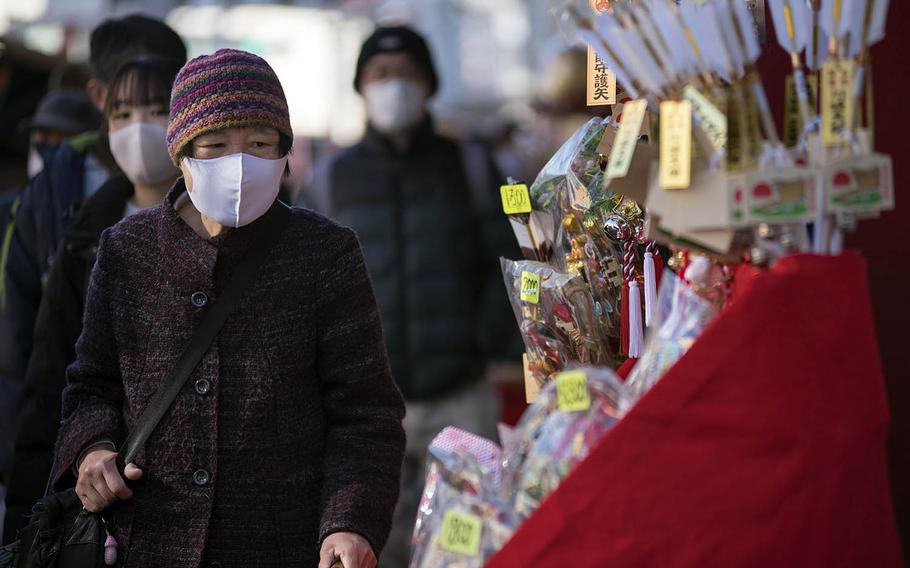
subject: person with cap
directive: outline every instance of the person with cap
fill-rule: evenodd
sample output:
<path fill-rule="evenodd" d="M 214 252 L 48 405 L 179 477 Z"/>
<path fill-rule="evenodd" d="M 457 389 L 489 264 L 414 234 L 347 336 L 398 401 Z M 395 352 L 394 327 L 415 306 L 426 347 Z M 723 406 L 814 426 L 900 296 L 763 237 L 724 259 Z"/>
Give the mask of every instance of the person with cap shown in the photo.
<path fill-rule="evenodd" d="M 100 115 L 86 92 L 74 89 L 60 89 L 51 91 L 40 100 L 33 116 L 23 121 L 19 129 L 28 132 L 30 139 L 30 150 L 28 162 L 28 174 L 31 179 L 43 170 L 44 164 L 50 162 L 54 151 L 66 139 L 82 133 L 97 130 L 100 125 Z"/>
<path fill-rule="evenodd" d="M 101 233 L 128 215 L 160 203 L 180 173 L 170 159 L 165 143 L 171 87 L 180 65 L 170 60 L 145 56 L 122 65 L 111 81 L 104 113 L 104 129 L 110 140 L 111 152 L 124 174 L 111 176 L 82 206 L 67 231 L 49 273 L 35 326 L 34 343 L 27 369 L 6 499 L 7 511 L 4 528 L 5 542 L 14 539 L 17 531 L 27 524 L 33 505 L 43 496 L 51 470 L 60 417 L 60 401 L 65 382 L 65 369 L 75 358 L 74 346 L 80 334 L 85 295 Z"/>
<path fill-rule="evenodd" d="M 14 231 L 9 231 L 7 254 L 0 259 L 0 309 L 0 368 L 0 416 L 8 417 L 10 426 L 16 423 L 27 363 L 31 352 L 34 326 L 47 277 L 60 243 L 80 206 L 114 173 L 120 171 L 110 151 L 106 135 L 96 130 L 66 139 L 40 173 L 31 179 L 24 191 L 15 215 Z M 145 55 L 155 55 L 176 61 L 181 66 L 186 60 L 186 47 L 178 35 L 160 20 L 137 15 L 104 21 L 91 33 L 89 61 L 90 77 L 85 89 L 97 112 L 103 109 L 110 81 L 122 63 Z M 12 454 L 14 431 L 0 422 L 0 476 L 8 475 Z"/>
<path fill-rule="evenodd" d="M 174 81 L 167 133 L 168 154 L 184 173 L 161 205 L 135 213 L 103 233 L 88 290 L 83 327 L 67 377 L 54 478 L 57 489 L 75 481 L 76 492 L 89 511 L 104 511 L 123 567 L 329 566 L 339 558 L 346 568 L 373 568 L 386 540 L 397 496 L 404 444 L 402 399 L 390 375 L 378 310 L 355 232 L 311 211 L 288 207 L 276 199 L 293 137 L 284 90 L 273 70 L 262 58 L 243 51 L 223 49 L 187 62 Z M 161 379 L 169 372 L 211 303 L 214 307 L 257 236 L 284 215 L 288 218 L 216 337 L 138 456 L 119 473 L 116 456 Z"/>
<path fill-rule="evenodd" d="M 20 132 L 27 133 L 29 138 L 28 179 L 32 178 L 42 170 L 45 163 L 49 163 L 64 139 L 97 129 L 100 121 L 100 116 L 85 91 L 65 89 L 51 90 L 39 101 L 34 115 L 24 120 L 19 126 Z M 0 380 L 0 473 L 9 469 L 8 463 L 11 459 L 11 449 L 9 443 L 15 429 L 16 409 L 20 387 L 19 383 Z M 15 228 L 15 217 L 22 203 L 21 189 L 17 189 L 0 201 L 0 259 L 7 258 Z M 3 505 L 7 498 L 3 483 L 7 481 L 0 474 L 0 534 L 14 534 L 14 530 L 20 527 L 18 523 L 3 522 L 3 516 L 19 515 Z M 0 271 L 0 311 L 5 311 L 5 280 Z"/>
<path fill-rule="evenodd" d="M 504 290 L 498 257 L 519 255 L 501 206 L 498 187 L 502 182 L 489 152 L 479 154 L 474 147 L 437 135 L 427 105 L 438 88 L 438 80 L 426 41 L 409 27 L 379 27 L 364 43 L 357 62 L 354 87 L 364 97 L 369 122 L 363 140 L 318 167 L 306 197 L 309 205 L 357 231 L 362 240 L 366 259 L 376 288 L 393 374 L 406 400 L 407 449 L 402 476 L 402 489 L 392 534 L 380 565 L 399 568 L 408 564 L 410 539 L 424 482 L 426 450 L 433 437 L 446 426 L 453 425 L 494 440 L 500 411 L 500 400 L 485 375 L 492 362 L 520 356 L 512 313 Z"/>

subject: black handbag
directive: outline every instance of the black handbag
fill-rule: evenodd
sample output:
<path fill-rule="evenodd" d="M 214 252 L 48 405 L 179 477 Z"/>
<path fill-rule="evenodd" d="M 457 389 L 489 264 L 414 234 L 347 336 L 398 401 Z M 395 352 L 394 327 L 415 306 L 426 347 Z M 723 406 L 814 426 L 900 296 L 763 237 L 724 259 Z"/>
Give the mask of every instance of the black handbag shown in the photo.
<path fill-rule="evenodd" d="M 161 384 L 120 450 L 117 460 L 118 470 L 123 472 L 125 465 L 134 459 L 156 427 L 213 341 L 245 290 L 252 281 L 262 263 L 290 220 L 291 213 L 288 207 L 277 201 L 254 227 L 253 241 L 219 298 L 212 302 L 175 365 Z M 19 532 L 17 541 L 0 549 L 0 568 L 104 568 L 104 547 L 107 535 L 103 514 L 86 511 L 73 488 L 44 497 L 35 505 L 28 525 Z"/>

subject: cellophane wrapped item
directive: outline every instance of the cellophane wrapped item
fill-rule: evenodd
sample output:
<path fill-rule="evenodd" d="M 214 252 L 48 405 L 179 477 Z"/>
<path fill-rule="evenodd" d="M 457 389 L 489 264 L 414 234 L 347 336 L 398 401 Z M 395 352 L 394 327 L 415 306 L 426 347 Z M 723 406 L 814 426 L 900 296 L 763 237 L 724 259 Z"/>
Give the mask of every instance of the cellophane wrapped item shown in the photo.
<path fill-rule="evenodd" d="M 699 296 L 685 281 L 669 270 L 665 270 L 661 282 L 654 322 L 651 329 L 656 330 L 650 334 L 646 341 L 643 353 L 627 378 L 626 385 L 630 394 L 635 402 L 655 385 L 669 368 L 685 354 L 718 313 L 718 307 Z"/>
<path fill-rule="evenodd" d="M 530 196 L 535 210 L 546 210 L 562 189 L 567 189 L 574 199 L 587 199 L 587 186 L 596 175 L 601 172 L 599 156 L 597 150 L 610 119 L 592 118 L 576 131 L 551 158 L 540 172 L 530 188 Z"/>
<path fill-rule="evenodd" d="M 594 315 L 593 302 L 590 290 L 581 276 L 559 272 L 549 265 L 533 261 L 512 261 L 503 258 L 501 262 L 506 286 L 525 345 L 531 374 L 541 387 L 550 376 L 566 367 L 570 361 L 586 365 L 609 365 L 611 360 L 606 340 Z M 537 279 L 539 287 L 534 294 L 522 294 L 523 282 L 527 282 L 529 275 Z"/>
<path fill-rule="evenodd" d="M 426 483 L 420 505 L 413 538 L 410 568 L 480 568 L 505 544 L 515 529 L 509 520 L 507 508 L 501 500 L 501 450 L 495 443 L 450 426 L 442 431 L 434 440 L 429 449 L 430 456 Z"/>
<path fill-rule="evenodd" d="M 536 400 L 524 413 L 513 434 L 511 443 L 504 448 L 503 458 L 504 470 L 503 488 L 504 498 L 510 502 L 515 523 L 519 524 L 529 517 L 538 506 L 591 451 L 606 434 L 625 414 L 631 403 L 625 387 L 609 367 L 583 367 L 560 374 L 542 390 Z M 587 391 L 587 396 L 578 396 L 582 389 Z"/>

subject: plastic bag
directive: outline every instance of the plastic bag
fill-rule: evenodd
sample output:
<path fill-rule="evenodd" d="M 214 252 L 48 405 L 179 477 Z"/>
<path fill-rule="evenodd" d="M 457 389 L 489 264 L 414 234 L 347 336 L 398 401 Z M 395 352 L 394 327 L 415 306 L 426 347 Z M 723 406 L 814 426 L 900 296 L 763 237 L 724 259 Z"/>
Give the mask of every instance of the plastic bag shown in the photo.
<path fill-rule="evenodd" d="M 567 189 L 572 196 L 573 201 L 589 200 L 586 187 L 600 171 L 600 158 L 597 151 L 609 119 L 592 118 L 576 131 L 560 148 L 547 163 L 538 175 L 529 190 L 534 209 L 546 210 L 562 188 Z"/>
<path fill-rule="evenodd" d="M 511 261 L 503 258 L 501 262 L 506 286 L 525 345 L 531 374 L 541 387 L 552 374 L 564 369 L 569 362 L 576 362 L 587 365 L 609 365 L 611 360 L 609 349 L 594 316 L 594 303 L 589 289 L 581 276 L 559 272 L 547 264 L 531 261 Z"/>
<path fill-rule="evenodd" d="M 655 331 L 647 338 L 643 353 L 625 382 L 630 394 L 636 401 L 654 386 L 664 374 L 692 345 L 717 314 L 718 308 L 699 296 L 689 285 L 670 270 L 664 270 L 652 328 Z"/>
<path fill-rule="evenodd" d="M 528 518 L 539 505 L 590 452 L 614 425 L 624 416 L 631 403 L 625 387 L 610 368 L 584 367 L 560 374 L 543 389 L 537 399 L 526 411 L 517 425 L 514 442 L 504 451 L 503 460 L 504 468 L 503 493 L 510 503 L 516 525 Z"/>
<path fill-rule="evenodd" d="M 492 442 L 456 428 L 450 427 L 442 431 L 434 440 L 429 449 L 430 456 L 426 483 L 420 504 L 412 542 L 412 553 L 410 568 L 480 568 L 505 544 L 515 529 L 509 521 L 505 506 L 500 500 L 501 459 L 499 447 Z"/>

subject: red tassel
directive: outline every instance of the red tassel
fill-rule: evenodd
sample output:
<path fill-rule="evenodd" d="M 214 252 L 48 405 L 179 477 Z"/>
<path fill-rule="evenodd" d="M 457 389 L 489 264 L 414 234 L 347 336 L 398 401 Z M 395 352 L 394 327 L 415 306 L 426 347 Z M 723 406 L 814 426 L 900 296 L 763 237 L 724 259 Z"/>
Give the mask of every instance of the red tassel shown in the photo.
<path fill-rule="evenodd" d="M 621 292 L 621 347 L 620 345 L 621 354 L 628 355 L 629 351 L 629 341 L 630 337 L 629 328 L 629 282 L 624 280 Z"/>
<path fill-rule="evenodd" d="M 664 264 L 661 256 L 659 250 L 655 250 L 653 254 L 654 262 L 656 287 L 659 294 L 662 275 L 664 268 Z"/>

